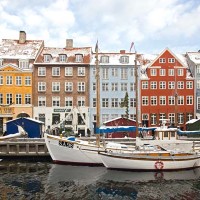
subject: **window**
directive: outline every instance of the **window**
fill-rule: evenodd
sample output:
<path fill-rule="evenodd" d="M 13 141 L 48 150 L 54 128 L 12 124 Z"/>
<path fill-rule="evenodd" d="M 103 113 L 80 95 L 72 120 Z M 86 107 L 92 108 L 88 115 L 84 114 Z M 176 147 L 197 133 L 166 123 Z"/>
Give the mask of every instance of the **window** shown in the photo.
<path fill-rule="evenodd" d="M 18 86 L 22 85 L 22 77 L 20 76 L 16 76 L 16 85 Z"/>
<path fill-rule="evenodd" d="M 109 91 L 108 83 L 102 83 L 102 91 Z"/>
<path fill-rule="evenodd" d="M 13 79 L 12 78 L 14 77 L 10 76 L 6 76 L 6 85 L 12 85 L 13 83 Z"/>
<path fill-rule="evenodd" d="M 65 67 L 65 76 L 73 76 L 73 68 L 71 67 Z"/>
<path fill-rule="evenodd" d="M 19 60 L 19 68 L 26 69 L 30 68 L 29 67 L 29 61 L 27 60 Z"/>
<path fill-rule="evenodd" d="M 189 120 L 194 119 L 194 114 L 192 113 L 187 113 L 186 116 L 186 121 L 191 121 Z"/>
<path fill-rule="evenodd" d="M 78 76 L 85 76 L 85 67 L 78 67 Z"/>
<path fill-rule="evenodd" d="M 157 96 L 151 96 L 151 105 L 153 106 L 157 105 Z"/>
<path fill-rule="evenodd" d="M 79 106 L 82 107 L 80 106 L 85 106 L 85 97 L 78 97 L 78 103 L 77 101 L 78 105 Z"/>
<path fill-rule="evenodd" d="M 109 99 L 107 98 L 102 98 L 102 107 L 109 107 Z"/>
<path fill-rule="evenodd" d="M 52 76 L 60 76 L 60 67 L 52 67 Z"/>
<path fill-rule="evenodd" d="M 175 89 L 175 82 L 173 81 L 169 81 L 168 84 L 168 89 Z"/>
<path fill-rule="evenodd" d="M 160 84 L 159 88 L 162 89 L 166 89 L 166 82 L 164 81 L 160 81 L 160 83 L 158 84 Z"/>
<path fill-rule="evenodd" d="M 134 83 L 130 83 L 130 91 L 134 91 Z"/>
<path fill-rule="evenodd" d="M 184 89 L 184 82 L 182 81 L 178 81 L 177 86 L 178 89 Z"/>
<path fill-rule="evenodd" d="M 39 107 L 44 106 L 46 106 L 46 97 L 40 96 L 38 98 L 38 105 Z"/>
<path fill-rule="evenodd" d="M 157 115 L 155 114 L 150 114 L 150 121 L 151 125 L 156 125 L 157 123 Z"/>
<path fill-rule="evenodd" d="M 51 55 L 49 54 L 44 54 L 44 62 L 50 62 L 51 60 Z"/>
<path fill-rule="evenodd" d="M 3 85 L 3 76 L 0 76 L 0 85 Z"/>
<path fill-rule="evenodd" d="M 200 80 L 197 80 L 197 89 L 200 89 Z"/>
<path fill-rule="evenodd" d="M 173 58 L 168 58 L 168 63 L 175 63 L 175 59 Z"/>
<path fill-rule="evenodd" d="M 121 68 L 121 79 L 128 79 L 128 69 L 126 68 Z"/>
<path fill-rule="evenodd" d="M 193 82 L 191 81 L 187 81 L 186 84 L 186 88 L 189 89 L 193 89 Z"/>
<path fill-rule="evenodd" d="M 157 76 L 157 69 L 151 69 L 150 72 L 151 76 Z"/>
<path fill-rule="evenodd" d="M 159 97 L 160 99 L 160 105 L 166 105 L 166 96 L 161 96 Z"/>
<path fill-rule="evenodd" d="M 92 75 L 95 76 L 96 76 L 96 67 L 92 67 Z"/>
<path fill-rule="evenodd" d="M 22 95 L 20 94 L 16 94 L 16 96 L 15 103 L 19 105 L 20 104 L 22 104 Z"/>
<path fill-rule="evenodd" d="M 25 104 L 31 104 L 31 95 L 29 94 L 25 94 Z"/>
<path fill-rule="evenodd" d="M 3 95 L 4 94 L 0 93 L 0 104 L 3 104 Z"/>
<path fill-rule="evenodd" d="M 127 91 L 128 90 L 127 87 L 128 87 L 127 83 L 121 83 L 121 91 Z"/>
<path fill-rule="evenodd" d="M 75 57 L 75 62 L 83 62 L 83 55 L 81 54 L 76 54 Z"/>
<path fill-rule="evenodd" d="M 78 82 L 78 84 L 77 91 L 80 92 L 85 92 L 85 82 Z"/>
<path fill-rule="evenodd" d="M 118 91 L 118 83 L 112 83 L 112 87 L 111 90 L 114 91 Z"/>
<path fill-rule="evenodd" d="M 107 76 L 109 76 L 108 72 L 108 68 L 102 68 L 102 78 L 104 79 L 108 79 L 109 77 Z"/>
<path fill-rule="evenodd" d="M 96 98 L 93 98 L 92 105 L 94 107 L 96 107 Z"/>
<path fill-rule="evenodd" d="M 96 83 L 94 83 L 93 82 L 92 87 L 93 92 L 96 92 Z"/>
<path fill-rule="evenodd" d="M 101 56 L 100 61 L 102 63 L 109 63 L 109 56 Z"/>
<path fill-rule="evenodd" d="M 157 89 L 157 82 L 155 81 L 151 81 L 151 89 Z"/>
<path fill-rule="evenodd" d="M 132 67 L 130 70 L 130 74 L 133 78 L 134 74 L 134 69 Z"/>
<path fill-rule="evenodd" d="M 7 94 L 6 95 L 6 104 L 12 104 L 13 102 L 13 95 L 9 93 Z"/>
<path fill-rule="evenodd" d="M 68 107 L 72 107 L 73 105 L 73 97 L 65 97 L 65 106 Z"/>
<path fill-rule="evenodd" d="M 177 104 L 180 105 L 184 105 L 184 96 L 178 96 L 178 100 Z"/>
<path fill-rule="evenodd" d="M 118 107 L 118 98 L 111 98 L 111 107 Z"/>
<path fill-rule="evenodd" d="M 120 61 L 123 65 L 124 64 L 129 63 L 129 57 L 127 56 L 121 56 Z"/>
<path fill-rule="evenodd" d="M 46 76 L 46 67 L 38 67 L 38 76 Z"/>
<path fill-rule="evenodd" d="M 178 76 L 183 76 L 183 69 L 177 69 L 178 73 Z"/>
<path fill-rule="evenodd" d="M 31 76 L 25 76 L 25 86 L 31 86 Z"/>
<path fill-rule="evenodd" d="M 142 89 L 148 89 L 148 81 L 142 81 Z"/>
<path fill-rule="evenodd" d="M 65 92 L 72 92 L 73 90 L 73 83 L 71 82 L 65 82 Z"/>
<path fill-rule="evenodd" d="M 134 98 L 130 98 L 130 107 L 134 107 Z"/>
<path fill-rule="evenodd" d="M 39 92 L 46 91 L 46 82 L 38 82 L 38 90 Z"/>
<path fill-rule="evenodd" d="M 169 96 L 168 99 L 168 104 L 171 105 L 175 105 L 175 97 L 173 96 Z"/>
<path fill-rule="evenodd" d="M 66 54 L 60 54 L 59 57 L 59 61 L 62 62 L 66 62 L 66 58 L 67 58 Z"/>
<path fill-rule="evenodd" d="M 200 65 L 197 65 L 196 71 L 197 69 L 197 74 L 200 74 Z"/>
<path fill-rule="evenodd" d="M 164 58 L 159 58 L 159 63 L 166 63 L 166 59 Z"/>
<path fill-rule="evenodd" d="M 109 120 L 109 115 L 107 114 L 102 114 L 102 122 L 105 122 Z"/>
<path fill-rule="evenodd" d="M 165 69 L 160 69 L 160 76 L 165 76 L 166 74 Z"/>
<path fill-rule="evenodd" d="M 58 96 L 53 96 L 52 99 L 52 106 L 55 107 L 59 107 L 60 105 L 60 97 Z"/>
<path fill-rule="evenodd" d="M 118 69 L 116 68 L 112 68 L 112 75 L 113 77 L 117 77 L 118 75 Z"/>
<path fill-rule="evenodd" d="M 168 75 L 170 76 L 174 76 L 174 69 L 168 69 Z"/>
<path fill-rule="evenodd" d="M 184 114 L 182 113 L 178 113 L 178 124 L 183 124 L 184 122 Z"/>
<path fill-rule="evenodd" d="M 200 110 L 200 97 L 197 97 L 197 109 Z"/>
<path fill-rule="evenodd" d="M 3 59 L 0 59 L 0 66 L 3 66 Z"/>
<path fill-rule="evenodd" d="M 189 105 L 193 105 L 193 96 L 186 96 L 186 104 Z"/>
<path fill-rule="evenodd" d="M 60 90 L 60 82 L 52 82 L 52 92 L 59 92 Z"/>
<path fill-rule="evenodd" d="M 149 104 L 148 100 L 149 102 L 148 97 L 149 96 L 142 96 L 142 104 L 143 106 L 147 106 Z"/>

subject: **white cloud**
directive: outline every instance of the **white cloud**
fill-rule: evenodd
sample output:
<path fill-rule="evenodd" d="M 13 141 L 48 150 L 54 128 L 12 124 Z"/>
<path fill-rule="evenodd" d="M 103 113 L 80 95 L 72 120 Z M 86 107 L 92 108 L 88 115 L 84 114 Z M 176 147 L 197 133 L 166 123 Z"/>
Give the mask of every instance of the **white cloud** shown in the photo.
<path fill-rule="evenodd" d="M 1 38 L 8 36 L 12 36 L 21 30 L 25 30 L 29 39 L 44 39 L 46 45 L 53 46 L 65 46 L 65 39 L 72 38 L 76 46 L 91 46 L 95 45 L 97 38 L 99 41 L 100 49 L 105 50 L 119 51 L 121 49 L 129 49 L 131 42 L 134 41 L 139 50 L 151 53 L 154 49 L 162 51 L 167 46 L 177 49 L 187 46 L 196 47 L 200 41 L 198 32 L 200 27 L 200 2 L 193 0 L 188 1 L 178 0 L 123 0 L 125 1 L 117 0 L 48 0 L 41 1 L 39 0 L 21 0 L 17 1 L 7 0 L 0 0 L 0 18 Z M 11 33 L 6 33 L 8 31 Z"/>

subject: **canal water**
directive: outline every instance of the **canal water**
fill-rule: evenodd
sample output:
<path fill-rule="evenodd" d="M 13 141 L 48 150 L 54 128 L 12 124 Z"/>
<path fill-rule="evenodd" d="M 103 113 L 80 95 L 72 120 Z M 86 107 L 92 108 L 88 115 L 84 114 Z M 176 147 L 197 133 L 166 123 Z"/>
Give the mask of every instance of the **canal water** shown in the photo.
<path fill-rule="evenodd" d="M 126 200 L 130 199 L 141 200 L 200 200 L 200 168 L 193 170 L 174 172 L 165 172 L 161 173 L 149 172 L 133 172 L 109 170 L 103 167 L 72 166 L 68 165 L 58 165 L 48 161 L 43 162 L 11 161 L 3 161 L 0 162 L 0 200 L 33 200 L 37 199 L 52 200 L 79 200 L 94 200 L 103 199 L 108 200 L 112 199 L 116 200 L 121 199 Z"/>

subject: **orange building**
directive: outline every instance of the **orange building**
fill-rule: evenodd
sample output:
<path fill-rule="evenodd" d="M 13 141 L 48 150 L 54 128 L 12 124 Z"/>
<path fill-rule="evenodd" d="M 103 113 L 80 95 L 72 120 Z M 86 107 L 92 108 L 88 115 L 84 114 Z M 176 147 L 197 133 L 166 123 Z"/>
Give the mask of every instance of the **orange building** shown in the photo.
<path fill-rule="evenodd" d="M 142 124 L 148 126 L 159 126 L 162 119 L 168 119 L 169 125 L 173 126 L 177 126 L 184 130 L 185 130 L 185 123 L 190 120 L 194 118 L 194 79 L 190 72 L 184 55 L 176 55 L 167 48 L 160 55 L 156 56 L 152 59 L 146 59 L 145 57 L 141 57 L 140 60 L 143 64 L 141 70 L 141 80 L 140 84 L 141 90 L 141 112 Z"/>
<path fill-rule="evenodd" d="M 33 63 L 36 57 L 43 47 L 44 45 L 42 40 L 26 40 L 26 34 L 24 31 L 20 31 L 19 40 L 3 39 L 0 48 L 0 135 L 5 131 L 5 123 L 9 120 L 24 116 L 28 117 L 32 117 L 33 113 L 32 98 L 33 98 L 32 89 L 33 80 L 32 79 L 33 67 Z"/>

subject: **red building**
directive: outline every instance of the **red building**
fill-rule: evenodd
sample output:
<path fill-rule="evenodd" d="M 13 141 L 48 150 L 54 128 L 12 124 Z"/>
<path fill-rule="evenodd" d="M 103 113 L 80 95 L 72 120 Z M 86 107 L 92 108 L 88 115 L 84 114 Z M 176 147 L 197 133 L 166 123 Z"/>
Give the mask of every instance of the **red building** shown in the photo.
<path fill-rule="evenodd" d="M 136 121 L 134 121 L 134 120 L 121 117 L 120 117 L 118 118 L 117 118 L 104 122 L 104 125 L 107 126 L 112 126 L 116 127 L 121 126 L 136 126 Z M 125 132 L 115 132 L 107 134 L 106 137 L 111 138 L 117 138 L 130 137 L 134 138 L 136 137 L 136 133 L 134 132 L 129 132 L 123 131 Z"/>
<path fill-rule="evenodd" d="M 169 125 L 173 126 L 177 126 L 184 130 L 185 130 L 185 123 L 190 120 L 194 118 L 194 79 L 190 72 L 184 55 L 176 55 L 167 48 L 159 55 L 154 57 L 154 59 L 145 59 L 144 55 L 140 60 L 143 64 L 141 68 L 141 80 L 140 84 L 141 90 L 141 100 L 140 98 L 141 106 L 141 112 L 142 124 L 150 127 L 155 126 L 159 126 L 161 119 L 169 119 Z"/>

